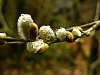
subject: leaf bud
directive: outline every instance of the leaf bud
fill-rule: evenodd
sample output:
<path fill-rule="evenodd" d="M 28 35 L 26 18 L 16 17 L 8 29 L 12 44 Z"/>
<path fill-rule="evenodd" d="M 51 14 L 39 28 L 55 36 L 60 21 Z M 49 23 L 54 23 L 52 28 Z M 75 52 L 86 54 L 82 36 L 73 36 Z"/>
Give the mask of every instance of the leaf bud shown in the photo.
<path fill-rule="evenodd" d="M 74 41 L 74 37 L 72 33 L 68 31 L 66 31 L 66 41 L 70 43 L 72 43 Z"/>
<path fill-rule="evenodd" d="M 32 42 L 28 42 L 27 45 L 27 50 L 30 52 L 38 54 L 42 54 L 48 49 L 49 45 L 45 43 L 44 43 L 42 39 L 38 39 L 37 41 Z"/>
<path fill-rule="evenodd" d="M 30 28 L 29 32 L 30 36 L 29 34 L 30 40 L 33 40 L 33 42 L 36 38 L 38 34 L 38 28 L 37 24 L 33 23 L 28 24 L 30 25 L 30 26 L 29 30 Z"/>
<path fill-rule="evenodd" d="M 66 39 L 66 29 L 61 27 L 61 28 L 56 31 L 56 37 L 61 41 L 65 41 Z"/>
<path fill-rule="evenodd" d="M 7 38 L 6 33 L 0 33 L 0 38 L 5 38 L 6 36 Z M 0 45 L 1 45 L 5 43 L 5 40 L 0 39 Z"/>
<path fill-rule="evenodd" d="M 54 41 L 55 39 L 55 35 L 53 31 L 50 26 L 42 26 L 41 28 L 40 26 L 39 33 L 39 38 L 43 39 L 45 41 L 43 42 Z"/>
<path fill-rule="evenodd" d="M 0 38 L 5 38 L 6 36 L 7 38 L 6 33 L 0 33 Z"/>
<path fill-rule="evenodd" d="M 79 29 L 75 28 L 73 28 L 72 33 L 74 36 L 79 37 L 82 35 L 81 31 Z"/>
<path fill-rule="evenodd" d="M 37 36 L 38 32 L 38 27 L 33 21 L 31 17 L 31 15 L 27 14 L 21 14 L 21 16 L 19 17 L 17 25 L 18 25 L 18 33 L 21 37 L 22 39 L 29 40 L 35 40 Z"/>

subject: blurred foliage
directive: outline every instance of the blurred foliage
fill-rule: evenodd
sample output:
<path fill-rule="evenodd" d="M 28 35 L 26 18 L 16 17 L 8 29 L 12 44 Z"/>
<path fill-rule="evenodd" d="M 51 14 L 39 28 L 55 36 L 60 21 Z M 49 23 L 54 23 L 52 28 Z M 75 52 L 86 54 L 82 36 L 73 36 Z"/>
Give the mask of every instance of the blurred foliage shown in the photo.
<path fill-rule="evenodd" d="M 25 13 L 30 14 L 32 17 L 34 22 L 38 24 L 39 27 L 43 25 L 50 25 L 54 30 L 58 28 L 63 27 L 67 28 L 76 25 L 78 25 L 93 21 L 95 10 L 96 4 L 96 0 L 0 0 L 0 11 L 2 11 L 2 14 L 0 12 L 0 16 L 3 14 L 4 18 L 0 17 L 0 32 L 5 32 L 9 35 L 8 36 L 18 37 L 17 30 L 17 20 L 20 15 L 20 14 Z M 47 51 L 47 52 L 42 55 L 31 54 L 26 51 L 25 44 L 1 45 L 0 46 L 0 75 L 56 75 L 70 75 L 73 68 L 73 63 L 70 62 L 73 61 L 74 61 L 75 55 L 75 54 L 77 51 L 77 47 L 76 43 L 69 44 L 65 42 L 61 43 L 52 44 L 48 50 Z M 89 52 L 91 48 L 89 45 L 91 41 L 86 40 L 84 44 L 84 49 L 85 53 Z M 8 27 L 10 31 L 6 31 L 4 27 L 5 27 L 5 23 L 2 23 L 2 20 L 5 20 L 6 24 L 7 22 L 7 27 Z M 87 57 L 90 57 L 90 54 L 88 53 Z M 9 32 L 14 32 L 12 33 Z M 81 61 L 80 62 L 81 64 Z"/>

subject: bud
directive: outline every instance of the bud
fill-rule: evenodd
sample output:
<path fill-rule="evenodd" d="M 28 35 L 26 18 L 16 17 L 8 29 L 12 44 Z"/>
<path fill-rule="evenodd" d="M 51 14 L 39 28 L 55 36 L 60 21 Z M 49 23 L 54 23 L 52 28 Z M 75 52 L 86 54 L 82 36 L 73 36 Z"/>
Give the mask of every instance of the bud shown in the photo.
<path fill-rule="evenodd" d="M 66 31 L 66 41 L 70 43 L 74 41 L 74 37 L 72 33 L 68 31 Z"/>
<path fill-rule="evenodd" d="M 6 33 L 0 33 L 0 38 L 5 38 L 6 36 L 7 38 Z M 0 39 L 0 45 L 1 45 L 5 43 L 5 40 Z"/>
<path fill-rule="evenodd" d="M 75 28 L 73 28 L 72 33 L 74 36 L 79 37 L 82 35 L 81 31 L 79 29 Z"/>
<path fill-rule="evenodd" d="M 21 14 L 21 16 L 19 17 L 17 25 L 18 25 L 18 32 L 22 39 L 29 40 L 35 40 L 38 32 L 38 26 L 34 23 L 33 22 L 33 21 L 30 15 L 28 14 Z"/>
<path fill-rule="evenodd" d="M 0 33 L 0 38 L 5 38 L 6 36 L 7 38 L 6 33 Z"/>
<path fill-rule="evenodd" d="M 33 42 L 36 38 L 38 34 L 38 26 L 34 23 L 31 23 L 29 24 L 30 26 L 29 30 L 30 29 L 29 31 L 30 35 L 30 40 L 33 40 Z"/>
<path fill-rule="evenodd" d="M 44 43 L 42 39 L 38 39 L 37 41 L 33 42 L 28 42 L 27 45 L 27 50 L 30 52 L 39 54 L 43 54 L 48 48 L 49 47 L 48 44 Z"/>
<path fill-rule="evenodd" d="M 45 42 L 50 41 L 54 41 L 55 39 L 55 35 L 53 31 L 50 26 L 42 26 L 41 28 L 40 26 L 39 33 L 39 38 L 43 39 Z"/>
<path fill-rule="evenodd" d="M 61 28 L 56 31 L 56 35 L 59 40 L 61 41 L 65 41 L 66 39 L 66 29 L 61 27 Z"/>
<path fill-rule="evenodd" d="M 43 54 L 49 47 L 50 46 L 46 43 L 44 43 L 42 47 L 37 51 L 37 54 Z"/>

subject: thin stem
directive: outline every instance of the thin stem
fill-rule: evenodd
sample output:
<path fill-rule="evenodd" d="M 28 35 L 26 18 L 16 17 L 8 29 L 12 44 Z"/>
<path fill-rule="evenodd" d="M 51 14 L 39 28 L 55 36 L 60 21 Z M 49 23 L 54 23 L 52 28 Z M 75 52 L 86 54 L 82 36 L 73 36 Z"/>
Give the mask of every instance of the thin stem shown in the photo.
<path fill-rule="evenodd" d="M 96 22 L 88 23 L 89 24 L 77 25 L 82 28 L 87 28 L 93 26 L 97 21 Z M 65 30 L 71 31 L 74 27 L 78 27 L 76 26 L 72 27 Z"/>
<path fill-rule="evenodd" d="M 26 40 L 19 38 L 7 37 L 3 37 L 5 38 L 0 38 L 0 40 L 5 40 L 7 42 L 32 42 L 34 41 L 28 40 Z"/>
<path fill-rule="evenodd" d="M 100 21 L 96 21 L 94 22 L 95 24 L 88 29 L 84 31 L 83 30 L 83 35 L 86 35 L 87 33 L 90 34 L 91 32 L 91 31 L 95 30 L 100 27 Z"/>
<path fill-rule="evenodd" d="M 15 41 L 13 42 L 4 42 L 4 44 L 21 44 L 26 42 L 19 41 Z"/>
<path fill-rule="evenodd" d="M 25 42 L 26 40 L 18 38 L 6 37 L 2 38 L 0 38 L 0 40 L 4 40 L 8 42 L 16 41 L 20 41 Z"/>
<path fill-rule="evenodd" d="M 86 28 L 86 27 L 90 27 L 90 28 L 84 31 L 85 33 L 83 33 L 85 35 L 87 32 L 91 32 L 92 30 L 94 30 L 100 26 L 100 21 L 95 21 L 96 22 L 88 23 L 88 24 L 81 25 L 79 27 Z M 0 38 L 0 40 L 5 40 L 6 42 L 16 42 L 17 41 L 18 42 L 19 41 L 19 42 L 34 42 L 30 40 L 25 40 L 20 38 L 6 37 L 5 38 Z M 56 40 L 53 41 L 53 42 L 50 43 L 51 44 L 51 43 L 64 42 L 64 41 L 60 41 L 56 39 Z M 71 31 L 74 27 L 71 27 L 71 28 L 65 29 Z M 76 26 L 75 26 L 76 27 Z M 90 26 L 91 26 L 91 27 Z"/>

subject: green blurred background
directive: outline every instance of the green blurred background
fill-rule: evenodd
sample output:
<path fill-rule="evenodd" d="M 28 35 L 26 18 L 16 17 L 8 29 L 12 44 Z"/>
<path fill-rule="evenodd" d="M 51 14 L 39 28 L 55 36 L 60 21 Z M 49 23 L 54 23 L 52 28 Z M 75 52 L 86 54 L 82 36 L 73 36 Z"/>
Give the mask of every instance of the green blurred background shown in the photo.
<path fill-rule="evenodd" d="M 87 37 L 89 38 L 85 38 L 81 44 L 79 43 L 72 43 L 70 44 L 66 42 L 59 43 L 53 44 L 50 47 L 43 55 L 39 55 L 33 54 L 28 53 L 25 46 L 27 45 L 23 44 L 18 44 L 0 45 L 0 75 L 88 75 L 87 73 L 89 64 L 93 62 L 97 59 L 97 48 L 95 51 L 91 49 L 91 37 Z M 17 30 L 17 22 L 18 18 L 22 13 L 25 14 L 30 14 L 32 17 L 34 21 L 39 27 L 43 25 L 50 25 L 52 28 L 54 30 L 61 27 L 65 27 L 66 28 L 91 22 L 94 20 L 95 13 L 96 7 L 96 0 L 0 0 L 0 32 L 6 32 L 8 36 L 17 37 L 18 37 Z M 95 71 L 94 75 L 100 75 L 99 71 L 98 73 L 99 68 L 98 66 Z M 82 53 L 81 50 L 83 51 L 84 55 L 83 57 Z M 94 52 L 94 55 L 91 54 Z M 97 43 L 97 41 L 94 42 Z M 82 68 L 82 72 L 81 70 Z"/>

